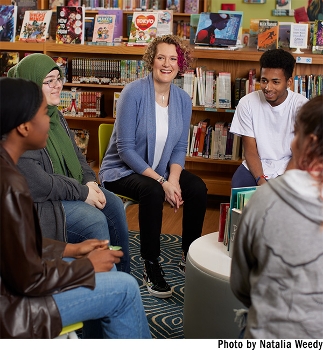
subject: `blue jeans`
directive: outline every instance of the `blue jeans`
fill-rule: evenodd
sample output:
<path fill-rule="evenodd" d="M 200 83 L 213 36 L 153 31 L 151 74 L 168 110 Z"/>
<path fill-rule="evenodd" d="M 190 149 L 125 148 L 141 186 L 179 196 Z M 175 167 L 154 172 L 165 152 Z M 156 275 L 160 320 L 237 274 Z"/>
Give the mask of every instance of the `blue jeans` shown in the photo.
<path fill-rule="evenodd" d="M 80 321 L 84 322 L 84 330 L 86 330 L 86 321 L 93 320 L 97 320 L 99 325 L 101 326 L 99 330 L 102 338 L 125 339 L 125 338 L 138 339 L 150 339 L 151 337 L 147 320 L 141 298 L 137 281 L 131 275 L 121 272 L 111 272 L 99 273 L 95 274 L 96 283 L 94 291 L 84 287 L 80 287 L 59 293 L 53 295 L 61 317 L 63 327 Z"/>
<path fill-rule="evenodd" d="M 120 245 L 124 254 L 119 264 L 117 264 L 117 270 L 130 273 L 129 240 L 127 222 L 122 200 L 113 193 L 101 187 L 100 187 L 106 198 L 106 206 L 101 210 L 98 209 L 82 201 L 62 201 L 66 218 L 66 226 L 68 243 L 78 243 L 88 239 L 96 238 L 100 240 L 109 240 L 111 245 Z"/>

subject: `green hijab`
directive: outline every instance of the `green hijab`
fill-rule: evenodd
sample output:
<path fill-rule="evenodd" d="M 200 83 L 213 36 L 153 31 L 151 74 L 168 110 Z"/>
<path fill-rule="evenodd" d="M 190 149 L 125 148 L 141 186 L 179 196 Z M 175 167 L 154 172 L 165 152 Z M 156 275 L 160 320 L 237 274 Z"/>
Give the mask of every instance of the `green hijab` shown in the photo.
<path fill-rule="evenodd" d="M 54 173 L 59 174 L 66 175 L 75 179 L 82 183 L 83 175 L 81 165 L 76 154 L 71 140 L 66 131 L 60 122 L 60 116 L 57 107 L 48 105 L 48 114 L 50 118 L 50 125 L 49 136 L 46 147 L 51 159 L 54 169 Z M 39 53 L 35 53 L 25 57 L 16 65 L 8 71 L 8 77 L 16 78 L 20 78 L 33 81 L 42 88 L 44 79 L 52 70 L 57 69 L 62 77 L 62 73 L 57 65 L 49 56 Z"/>

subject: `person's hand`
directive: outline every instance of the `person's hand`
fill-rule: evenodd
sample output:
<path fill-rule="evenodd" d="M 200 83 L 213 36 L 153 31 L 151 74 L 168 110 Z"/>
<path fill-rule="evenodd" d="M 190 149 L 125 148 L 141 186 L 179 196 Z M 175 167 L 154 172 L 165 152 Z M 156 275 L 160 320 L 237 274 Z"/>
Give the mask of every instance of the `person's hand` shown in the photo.
<path fill-rule="evenodd" d="M 88 258 L 89 258 L 94 268 L 95 273 L 96 272 L 105 272 L 109 271 L 113 268 L 114 264 L 116 264 L 120 262 L 120 258 L 124 255 L 122 251 L 117 251 L 106 249 L 108 250 L 97 250 L 97 249 L 92 251 L 88 254 Z"/>
<path fill-rule="evenodd" d="M 63 255 L 65 257 L 69 257 L 80 258 L 87 255 L 87 254 L 96 249 L 99 250 L 104 250 L 108 249 L 108 245 L 109 241 L 107 240 L 90 239 L 79 243 L 71 244 L 67 244 Z"/>
<path fill-rule="evenodd" d="M 182 199 L 180 186 L 175 185 L 169 181 L 168 181 L 162 184 L 165 194 L 165 201 L 167 201 L 174 209 L 175 214 L 177 212 L 179 208 L 184 202 Z"/>
<path fill-rule="evenodd" d="M 104 208 L 106 204 L 106 200 L 105 196 L 98 185 L 94 182 L 89 182 L 85 184 L 89 187 L 89 192 L 85 202 L 99 209 L 103 209 Z"/>

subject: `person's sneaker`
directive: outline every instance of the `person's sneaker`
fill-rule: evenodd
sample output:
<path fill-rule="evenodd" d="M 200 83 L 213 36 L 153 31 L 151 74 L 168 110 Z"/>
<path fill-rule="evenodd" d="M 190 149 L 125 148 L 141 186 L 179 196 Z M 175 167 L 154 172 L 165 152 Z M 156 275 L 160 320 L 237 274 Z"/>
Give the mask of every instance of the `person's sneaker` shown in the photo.
<path fill-rule="evenodd" d="M 186 266 L 186 253 L 185 255 L 184 251 L 182 251 L 182 255 L 181 260 L 179 263 L 179 272 L 183 275 L 185 276 Z"/>
<path fill-rule="evenodd" d="M 172 291 L 170 287 L 165 280 L 163 276 L 165 275 L 163 270 L 161 266 L 157 260 L 153 262 L 146 260 L 145 259 L 144 266 L 143 279 L 147 287 L 149 293 L 156 297 L 161 298 L 167 298 L 172 296 Z"/>

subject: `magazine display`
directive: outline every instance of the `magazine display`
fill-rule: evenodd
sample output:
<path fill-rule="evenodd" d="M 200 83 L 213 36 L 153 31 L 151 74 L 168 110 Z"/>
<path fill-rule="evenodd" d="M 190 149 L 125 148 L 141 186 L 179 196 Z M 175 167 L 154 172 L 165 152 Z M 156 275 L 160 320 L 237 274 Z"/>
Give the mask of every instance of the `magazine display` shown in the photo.
<path fill-rule="evenodd" d="M 15 36 L 17 17 L 17 6 L 11 5 L 0 5 L 0 41 L 13 42 L 15 41 Z"/>
<path fill-rule="evenodd" d="M 65 44 L 84 44 L 85 28 L 85 7 L 79 6 L 57 6 L 57 18 L 56 39 L 56 43 Z"/>
<path fill-rule="evenodd" d="M 95 18 L 94 28 L 93 33 L 93 37 L 92 42 L 101 42 L 112 43 L 116 16 L 114 15 L 105 15 L 98 14 Z"/>

